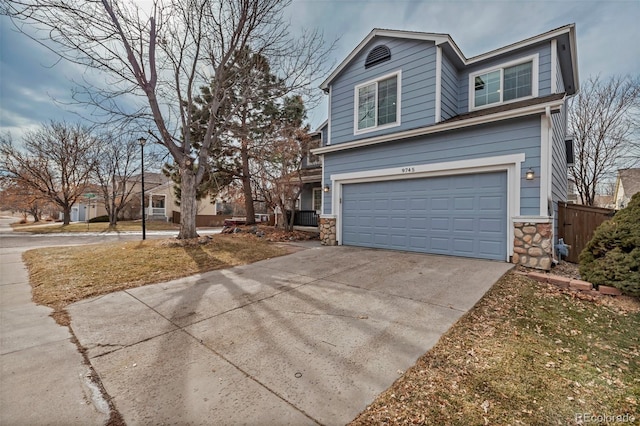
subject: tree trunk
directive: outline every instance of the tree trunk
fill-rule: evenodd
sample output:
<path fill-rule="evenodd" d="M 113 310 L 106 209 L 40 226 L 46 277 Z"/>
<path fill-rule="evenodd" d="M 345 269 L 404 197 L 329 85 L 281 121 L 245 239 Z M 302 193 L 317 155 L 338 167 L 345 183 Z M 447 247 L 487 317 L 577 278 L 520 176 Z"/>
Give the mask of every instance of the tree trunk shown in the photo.
<path fill-rule="evenodd" d="M 251 184 L 249 164 L 249 156 L 247 142 L 243 140 L 241 148 L 242 174 L 242 178 L 243 190 L 245 201 L 246 223 L 247 225 L 251 225 L 255 224 L 255 214 Z"/>
<path fill-rule="evenodd" d="M 34 222 L 40 222 L 40 210 L 38 206 L 36 205 L 34 205 L 32 209 L 32 215 L 34 218 Z"/>
<path fill-rule="evenodd" d="M 111 228 L 115 228 L 117 225 L 117 212 L 114 206 L 112 205 L 108 212 L 109 216 L 109 227 Z"/>
<path fill-rule="evenodd" d="M 196 177 L 193 171 L 187 167 L 186 169 L 180 168 L 181 186 L 181 192 L 180 203 L 181 211 L 180 230 L 178 235 L 178 239 L 190 239 L 198 237 L 196 226 L 197 205 L 196 194 L 197 186 Z"/>
<path fill-rule="evenodd" d="M 71 206 L 67 205 L 66 205 L 64 206 L 63 207 L 63 223 L 64 225 L 68 225 L 70 222 L 70 218 Z"/>
<path fill-rule="evenodd" d="M 107 211 L 109 218 L 109 227 L 114 229 L 117 225 L 117 219 L 118 209 L 116 209 L 116 197 L 118 196 L 117 187 L 114 176 L 112 176 L 111 181 L 111 194 L 106 193 L 109 195 L 108 200 Z M 120 204 L 122 206 L 122 198 Z"/>

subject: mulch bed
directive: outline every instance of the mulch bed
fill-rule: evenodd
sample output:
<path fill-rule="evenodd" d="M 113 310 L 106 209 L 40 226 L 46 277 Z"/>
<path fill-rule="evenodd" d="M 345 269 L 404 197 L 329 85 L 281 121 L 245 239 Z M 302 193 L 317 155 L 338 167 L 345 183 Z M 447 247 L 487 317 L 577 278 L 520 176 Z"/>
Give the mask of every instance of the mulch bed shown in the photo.
<path fill-rule="evenodd" d="M 300 231 L 286 231 L 280 228 L 276 228 L 272 226 L 262 225 L 241 225 L 243 226 L 229 227 L 227 230 L 223 229 L 223 233 L 239 233 L 252 234 L 271 242 L 305 241 L 319 239 L 319 233 Z"/>

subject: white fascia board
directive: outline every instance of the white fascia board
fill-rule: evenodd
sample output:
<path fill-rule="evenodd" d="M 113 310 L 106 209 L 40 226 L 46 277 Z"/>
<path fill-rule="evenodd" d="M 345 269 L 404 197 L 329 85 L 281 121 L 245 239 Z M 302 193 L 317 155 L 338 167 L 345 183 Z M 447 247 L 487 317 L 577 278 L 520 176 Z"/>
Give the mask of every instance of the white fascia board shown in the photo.
<path fill-rule="evenodd" d="M 342 143 L 335 145 L 312 149 L 311 152 L 316 155 L 356 148 L 403 139 L 432 134 L 474 126 L 478 125 L 491 123 L 524 116 L 538 114 L 544 114 L 548 106 L 553 111 L 557 111 L 564 103 L 564 99 L 560 99 L 555 101 L 501 112 L 483 116 L 478 116 L 463 120 L 449 122 L 445 122 L 438 124 L 381 136 L 363 139 L 351 142 Z"/>
<path fill-rule="evenodd" d="M 534 216 L 530 215 L 528 216 L 514 216 L 513 218 L 513 222 L 516 223 L 551 223 L 553 218 L 548 216 Z"/>
<path fill-rule="evenodd" d="M 559 37 L 561 35 L 568 33 L 570 34 L 574 32 L 575 24 L 571 24 L 559 28 L 555 30 L 535 36 L 489 52 L 470 58 L 465 61 L 465 65 L 469 65 L 489 59 L 493 57 L 501 55 L 549 40 Z"/>
<path fill-rule="evenodd" d="M 557 39 L 552 39 L 551 42 L 551 93 L 557 93 L 557 70 L 558 66 L 557 47 Z"/>

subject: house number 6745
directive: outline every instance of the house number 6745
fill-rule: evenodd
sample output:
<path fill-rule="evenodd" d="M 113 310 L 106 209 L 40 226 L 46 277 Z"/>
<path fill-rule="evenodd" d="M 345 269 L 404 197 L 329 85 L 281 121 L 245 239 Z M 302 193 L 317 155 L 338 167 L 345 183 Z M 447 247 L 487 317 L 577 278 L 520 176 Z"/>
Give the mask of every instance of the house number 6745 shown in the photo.
<path fill-rule="evenodd" d="M 402 171 L 402 173 L 411 173 L 415 172 L 415 167 L 405 167 L 401 169 Z"/>

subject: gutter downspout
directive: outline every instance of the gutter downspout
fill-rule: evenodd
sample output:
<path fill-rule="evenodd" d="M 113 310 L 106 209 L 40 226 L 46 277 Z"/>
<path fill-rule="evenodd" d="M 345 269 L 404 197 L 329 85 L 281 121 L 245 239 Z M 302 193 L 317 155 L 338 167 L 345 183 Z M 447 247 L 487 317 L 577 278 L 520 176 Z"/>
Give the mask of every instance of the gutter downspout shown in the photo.
<path fill-rule="evenodd" d="M 549 179 L 546 180 L 546 185 L 545 192 L 547 200 L 547 205 L 553 207 L 553 201 L 551 191 L 553 176 L 553 123 L 551 113 L 551 109 L 548 105 L 545 109 L 545 117 L 547 121 L 548 129 L 548 142 L 549 146 L 547 152 L 547 163 L 550 168 Z M 555 212 L 551 207 L 550 212 L 552 227 L 553 237 L 551 240 L 551 245 L 552 263 L 555 265 L 559 263 L 558 259 L 556 258 L 555 241 L 555 232 L 554 226 L 556 218 L 555 216 Z"/>

